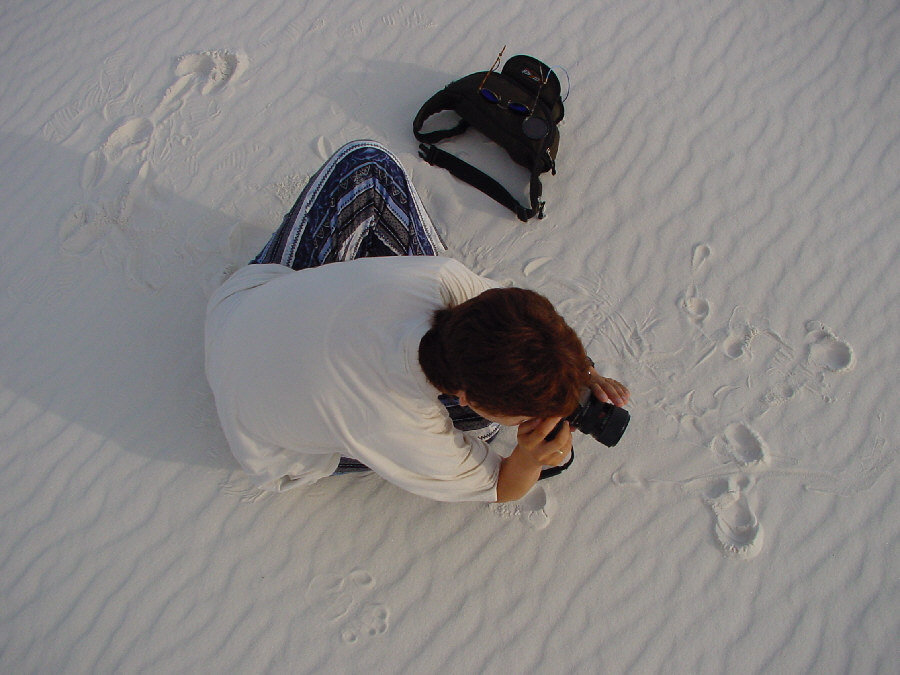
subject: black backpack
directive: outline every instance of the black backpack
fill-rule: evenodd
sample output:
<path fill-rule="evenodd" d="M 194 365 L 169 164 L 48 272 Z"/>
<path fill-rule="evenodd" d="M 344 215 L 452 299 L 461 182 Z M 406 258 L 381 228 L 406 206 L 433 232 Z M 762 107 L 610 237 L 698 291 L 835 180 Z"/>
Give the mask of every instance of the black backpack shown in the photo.
<path fill-rule="evenodd" d="M 425 103 L 414 118 L 413 129 L 416 139 L 420 141 L 420 156 L 431 164 L 449 170 L 453 175 L 475 187 L 514 212 L 522 222 L 536 216 L 543 219 L 545 202 L 541 200 L 542 189 L 540 174 L 550 171 L 555 175 L 559 135 L 557 126 L 565 114 L 559 80 L 551 68 L 534 57 L 523 55 L 512 56 L 499 72 L 495 72 L 502 55 L 502 50 L 492 69 L 471 74 L 449 84 Z M 531 172 L 530 191 L 530 208 L 522 205 L 496 180 L 460 159 L 438 148 L 433 144 L 465 132 L 470 125 L 504 148 L 513 160 Z M 421 132 L 425 120 L 435 114 L 446 110 L 453 110 L 462 118 L 454 128 L 425 132 Z"/>

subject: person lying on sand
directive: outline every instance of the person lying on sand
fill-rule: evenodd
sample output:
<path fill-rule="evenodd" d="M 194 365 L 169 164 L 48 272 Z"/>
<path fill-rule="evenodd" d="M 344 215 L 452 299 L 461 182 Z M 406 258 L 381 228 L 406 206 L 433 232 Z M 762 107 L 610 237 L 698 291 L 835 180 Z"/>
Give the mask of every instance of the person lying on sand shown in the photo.
<path fill-rule="evenodd" d="M 576 406 L 585 386 L 599 399 L 621 406 L 629 400 L 627 388 L 595 371 L 578 337 L 545 297 L 528 289 L 502 288 L 454 260 L 436 255 L 444 249 L 415 189 L 396 157 L 374 141 L 355 141 L 339 149 L 310 180 L 278 230 L 251 264 L 233 274 L 209 299 L 205 329 L 206 371 L 223 429 L 232 452 L 253 481 L 263 489 L 281 491 L 351 470 L 371 470 L 409 492 L 440 501 L 510 501 L 523 497 L 540 477 L 542 468 L 562 465 L 571 454 L 572 434 L 566 423 L 550 441 L 546 437 Z M 517 446 L 505 459 L 488 446 L 502 425 L 517 426 Z"/>

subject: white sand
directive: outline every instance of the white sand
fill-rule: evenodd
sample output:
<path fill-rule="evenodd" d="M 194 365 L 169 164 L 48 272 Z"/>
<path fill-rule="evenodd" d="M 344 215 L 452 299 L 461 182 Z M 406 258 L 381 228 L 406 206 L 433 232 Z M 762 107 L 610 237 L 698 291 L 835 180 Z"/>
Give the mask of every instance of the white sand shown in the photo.
<path fill-rule="evenodd" d="M 546 3 L 275 1 L 17 0 L 0 8 L 0 673 L 896 673 L 900 659 L 900 494 L 898 490 L 900 277 L 900 9 L 894 0 L 736 2 L 644 0 Z M 261 496 L 249 488 L 225 446 L 201 365 L 204 300 L 226 272 L 255 254 L 319 163 L 344 142 L 361 136 L 381 140 L 402 156 L 453 255 L 484 274 L 541 290 L 557 302 L 606 372 L 631 385 L 633 423 L 619 447 L 609 450 L 581 437 L 575 467 L 514 506 L 444 505 L 411 496 L 372 476 L 335 478 L 282 496 Z M 564 66 L 572 79 L 557 176 L 545 178 L 548 218 L 523 225 L 486 198 L 418 159 L 410 121 L 423 100 L 452 79 L 487 68 L 501 45 Z M 450 146 L 518 186 L 524 175 L 475 137 Z"/>

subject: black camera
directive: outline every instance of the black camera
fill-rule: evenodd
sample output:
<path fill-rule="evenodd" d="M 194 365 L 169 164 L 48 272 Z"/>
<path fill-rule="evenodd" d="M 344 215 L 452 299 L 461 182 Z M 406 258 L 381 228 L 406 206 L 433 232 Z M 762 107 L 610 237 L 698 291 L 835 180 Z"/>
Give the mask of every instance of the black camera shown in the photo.
<path fill-rule="evenodd" d="M 547 437 L 547 441 L 554 438 L 563 424 L 568 422 L 576 429 L 609 447 L 615 446 L 621 438 L 630 420 L 630 415 L 628 411 L 607 402 L 600 401 L 590 390 L 586 389 L 576 410 L 570 415 L 559 423 Z"/>

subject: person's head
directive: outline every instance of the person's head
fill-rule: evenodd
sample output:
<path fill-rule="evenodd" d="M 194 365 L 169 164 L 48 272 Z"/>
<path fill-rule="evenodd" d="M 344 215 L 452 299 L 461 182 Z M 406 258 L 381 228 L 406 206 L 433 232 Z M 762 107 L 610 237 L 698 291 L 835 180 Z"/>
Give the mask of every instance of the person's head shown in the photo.
<path fill-rule="evenodd" d="M 436 388 L 445 393 L 458 395 L 480 412 L 503 417 L 540 417 L 567 416 L 576 408 L 581 391 L 588 383 L 588 358 L 579 337 L 557 312 L 550 301 L 536 292 L 518 288 L 490 289 L 457 306 L 436 311 L 430 329 L 420 342 L 419 359 L 425 375 Z"/>

